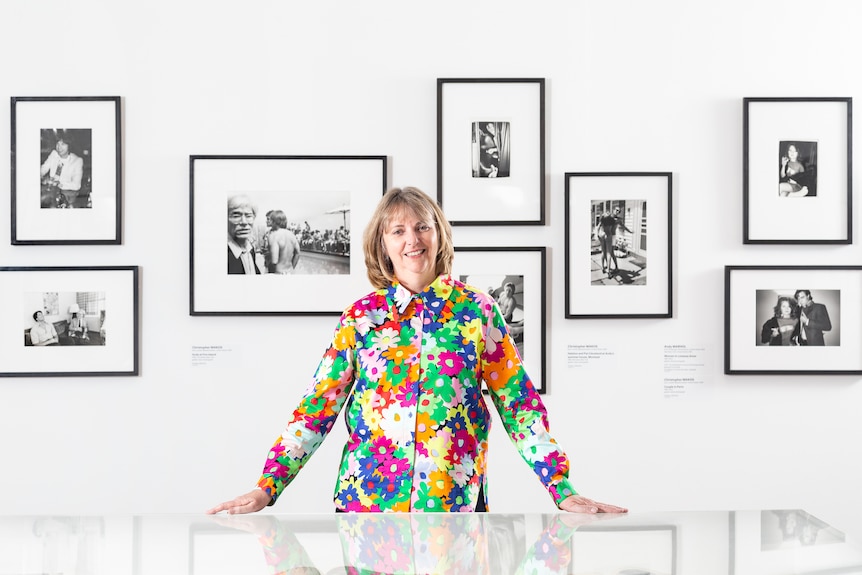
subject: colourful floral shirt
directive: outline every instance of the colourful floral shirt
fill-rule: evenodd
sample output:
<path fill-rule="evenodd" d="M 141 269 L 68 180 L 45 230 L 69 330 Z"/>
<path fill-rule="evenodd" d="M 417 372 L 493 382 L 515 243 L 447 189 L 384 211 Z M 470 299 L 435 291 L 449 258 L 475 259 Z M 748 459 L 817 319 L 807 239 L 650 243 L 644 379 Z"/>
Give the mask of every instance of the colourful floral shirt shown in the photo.
<path fill-rule="evenodd" d="M 569 460 L 549 433 L 546 410 L 522 363 L 499 309 L 492 298 L 444 274 L 418 295 L 397 283 L 363 297 L 346 309 L 312 382 L 281 436 L 270 451 L 258 486 L 276 499 L 323 441 L 343 408 L 348 432 L 335 489 L 335 506 L 346 511 L 474 511 L 481 495 L 487 497 L 486 461 L 491 418 L 481 389 L 483 380 L 510 438 L 557 503 L 576 493 L 568 481 Z"/>

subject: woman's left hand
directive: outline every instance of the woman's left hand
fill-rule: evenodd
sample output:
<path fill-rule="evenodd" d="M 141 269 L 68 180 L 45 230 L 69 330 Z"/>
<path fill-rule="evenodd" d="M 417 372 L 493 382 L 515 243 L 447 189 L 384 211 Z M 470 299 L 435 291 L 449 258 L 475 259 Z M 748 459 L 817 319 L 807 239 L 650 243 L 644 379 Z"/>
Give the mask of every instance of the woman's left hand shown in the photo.
<path fill-rule="evenodd" d="M 595 501 L 585 497 L 577 495 L 572 495 L 560 502 L 559 507 L 561 510 L 572 513 L 585 513 L 589 514 L 600 513 L 627 513 L 629 509 Z"/>

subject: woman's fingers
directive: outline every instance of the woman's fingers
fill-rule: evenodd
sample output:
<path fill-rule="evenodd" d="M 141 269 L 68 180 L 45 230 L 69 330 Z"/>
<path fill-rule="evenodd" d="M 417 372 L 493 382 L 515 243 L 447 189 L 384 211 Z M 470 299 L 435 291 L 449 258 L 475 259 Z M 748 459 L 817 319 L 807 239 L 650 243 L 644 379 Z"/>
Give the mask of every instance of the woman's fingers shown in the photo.
<path fill-rule="evenodd" d="M 256 512 L 264 508 L 270 500 L 270 496 L 258 488 L 248 493 L 237 497 L 231 500 L 220 504 L 206 511 L 207 514 L 214 514 L 225 511 L 229 514 L 240 514 Z"/>
<path fill-rule="evenodd" d="M 571 496 L 561 502 L 559 508 L 565 511 L 575 513 L 628 513 L 627 509 L 619 506 L 598 502 L 582 496 Z"/>

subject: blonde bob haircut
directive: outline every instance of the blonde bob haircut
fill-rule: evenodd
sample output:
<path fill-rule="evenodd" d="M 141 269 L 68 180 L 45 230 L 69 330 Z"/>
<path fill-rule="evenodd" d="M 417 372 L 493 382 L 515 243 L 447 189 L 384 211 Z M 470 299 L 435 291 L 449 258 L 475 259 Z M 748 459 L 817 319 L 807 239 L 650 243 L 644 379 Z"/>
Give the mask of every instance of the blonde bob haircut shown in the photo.
<path fill-rule="evenodd" d="M 435 225 L 438 237 L 438 248 L 435 271 L 437 275 L 451 273 L 454 252 L 451 227 L 442 210 L 434 200 L 417 188 L 413 187 L 393 188 L 387 191 L 377 206 L 365 230 L 363 238 L 363 247 L 368 279 L 376 289 L 385 289 L 395 280 L 394 267 L 384 248 L 383 237 L 385 231 L 392 221 L 406 214 L 412 215 L 428 223 Z"/>

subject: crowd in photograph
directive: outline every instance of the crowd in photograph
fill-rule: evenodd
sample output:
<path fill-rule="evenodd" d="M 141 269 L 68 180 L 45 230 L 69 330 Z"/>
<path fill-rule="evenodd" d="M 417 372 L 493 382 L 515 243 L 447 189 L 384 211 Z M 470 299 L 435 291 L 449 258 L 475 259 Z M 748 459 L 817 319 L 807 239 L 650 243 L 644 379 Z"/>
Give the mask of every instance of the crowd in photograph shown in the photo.
<path fill-rule="evenodd" d="M 291 223 L 287 228 L 294 233 L 299 240 L 300 246 L 303 251 L 309 251 L 332 255 L 350 256 L 350 232 L 341 225 L 336 229 L 326 229 L 324 230 L 312 228 L 306 221 L 302 225 Z"/>

